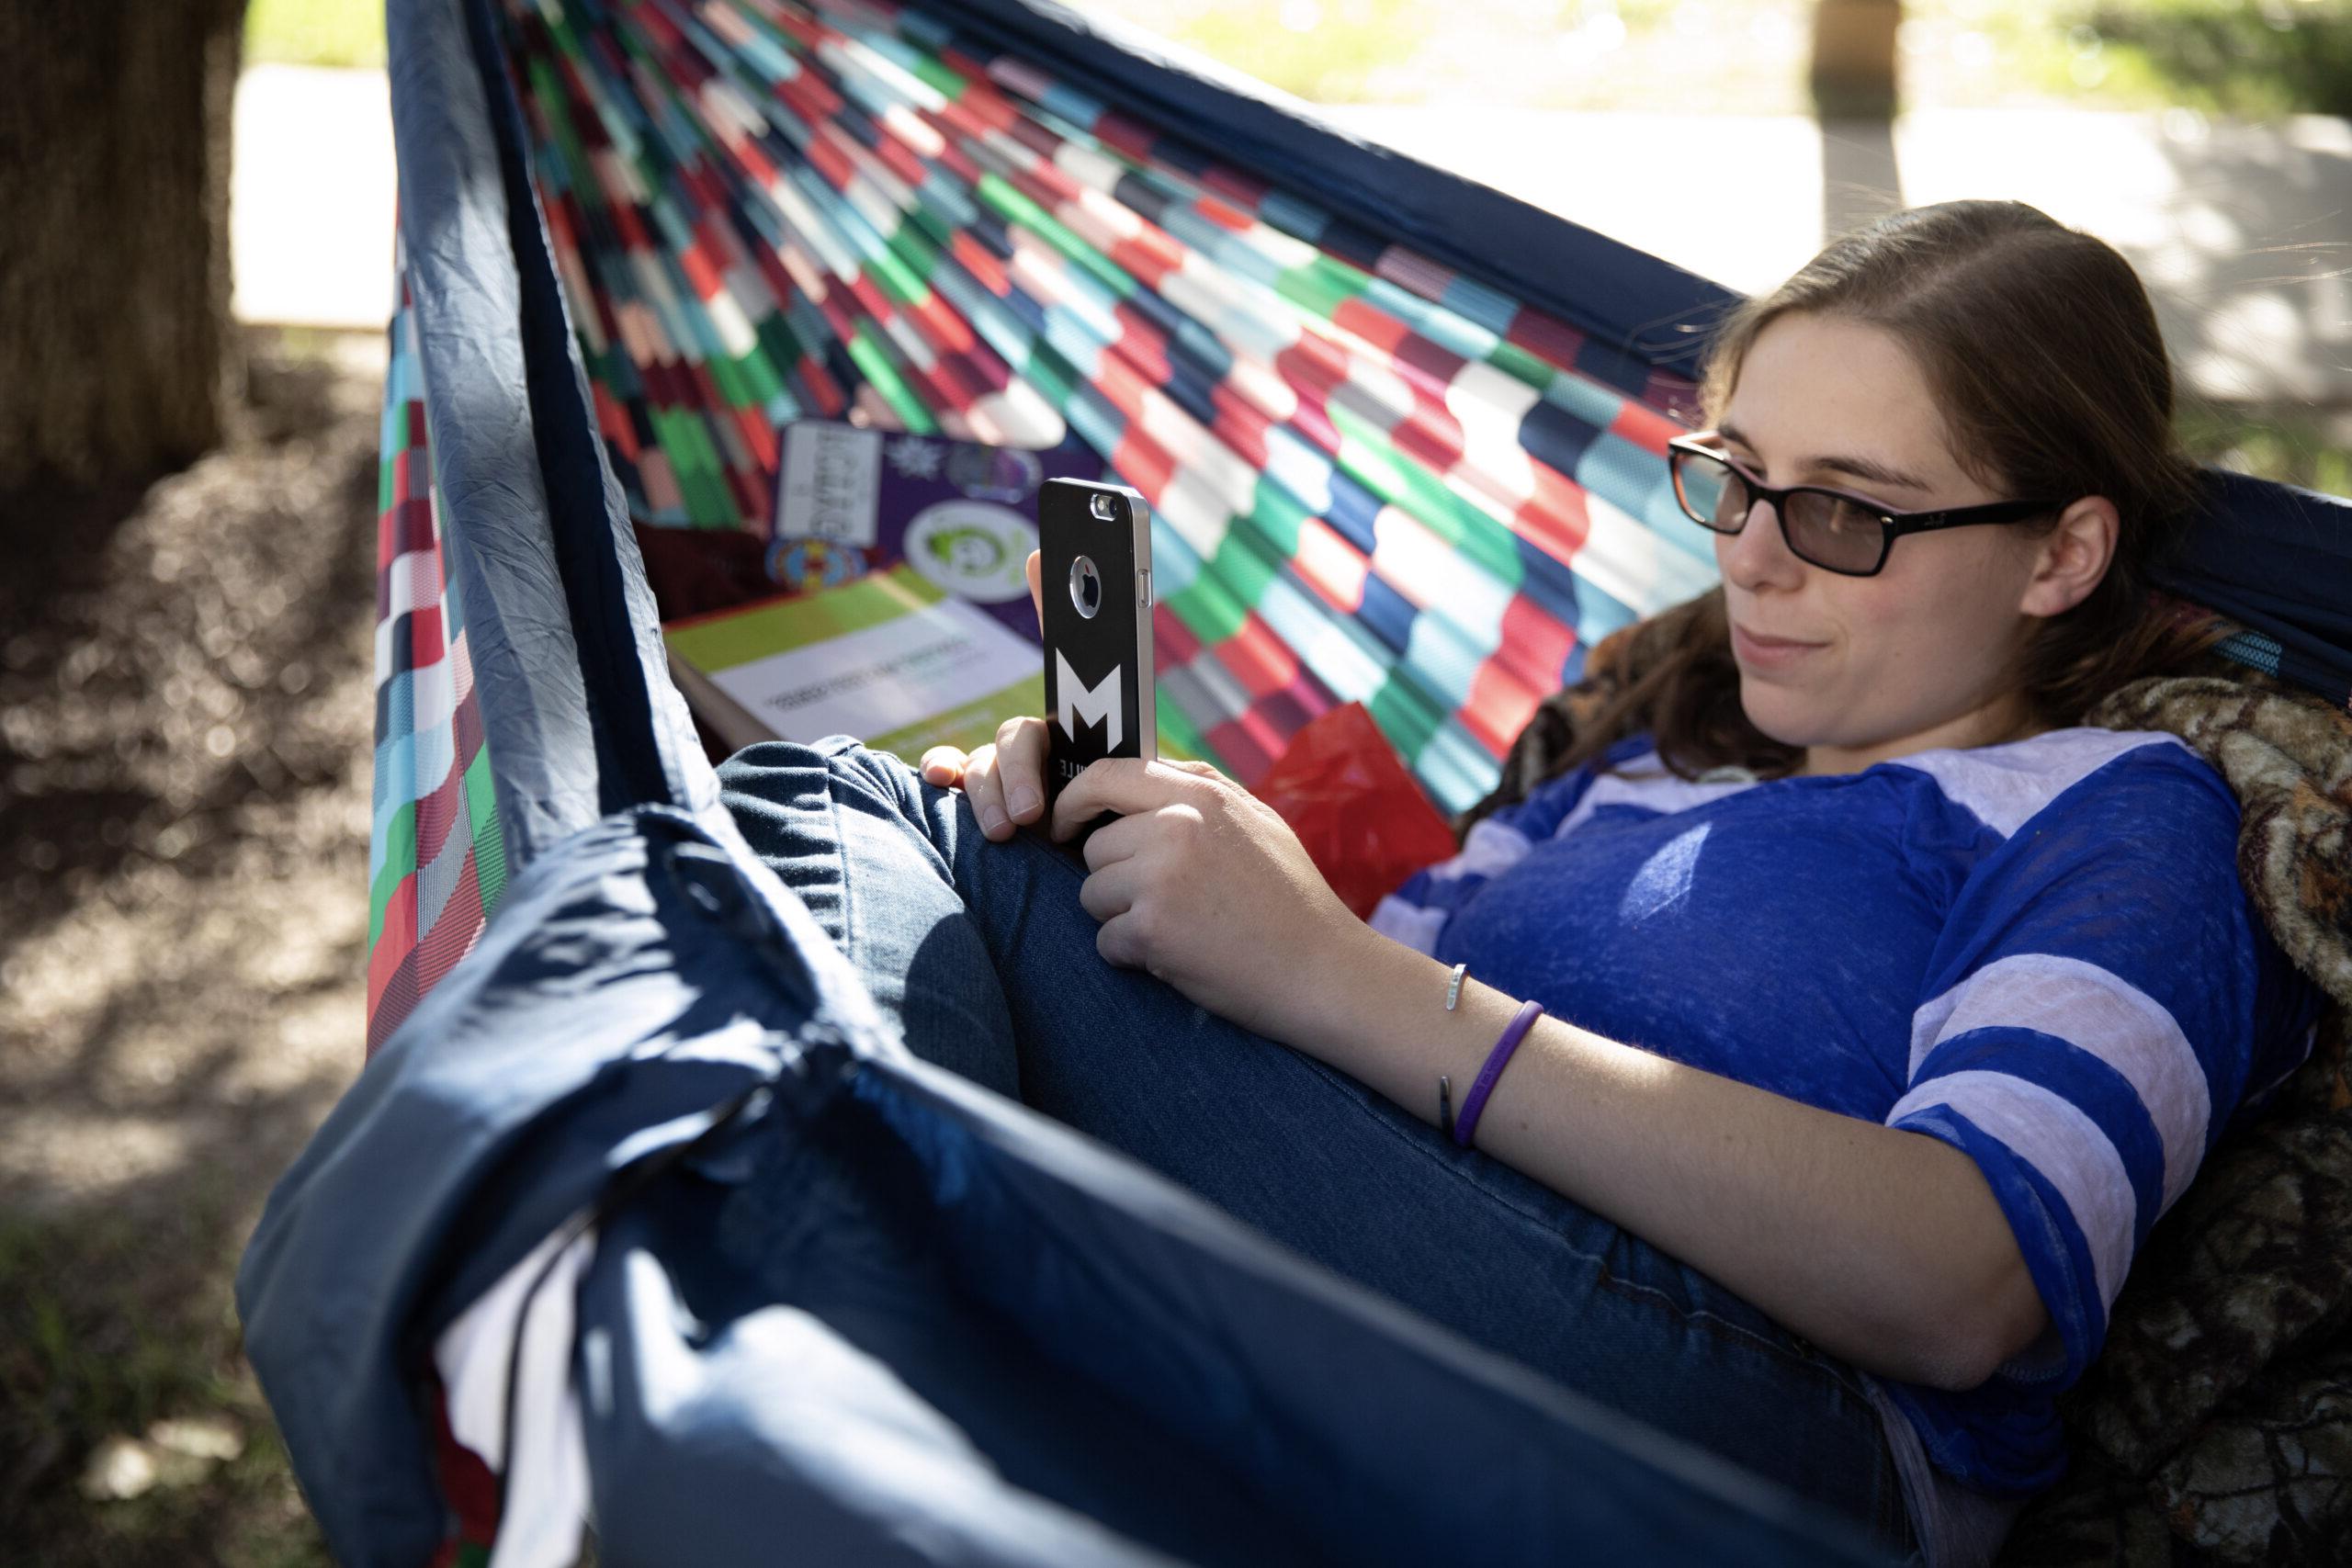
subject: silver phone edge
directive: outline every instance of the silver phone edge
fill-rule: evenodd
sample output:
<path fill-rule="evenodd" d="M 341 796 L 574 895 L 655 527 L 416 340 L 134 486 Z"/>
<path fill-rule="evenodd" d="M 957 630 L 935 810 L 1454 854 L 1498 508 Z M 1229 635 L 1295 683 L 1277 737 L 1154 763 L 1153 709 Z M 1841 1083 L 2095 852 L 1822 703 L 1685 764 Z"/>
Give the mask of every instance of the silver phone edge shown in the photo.
<path fill-rule="evenodd" d="M 1151 606 L 1142 602 L 1139 594 L 1136 606 L 1136 662 L 1138 694 L 1138 755 L 1146 761 L 1157 760 L 1156 676 Z M 1137 577 L 1130 584 L 1130 592 L 1135 592 L 1137 582 L 1147 579 L 1151 566 L 1149 503 L 1129 487 L 1128 493 L 1132 534 L 1131 564 Z"/>

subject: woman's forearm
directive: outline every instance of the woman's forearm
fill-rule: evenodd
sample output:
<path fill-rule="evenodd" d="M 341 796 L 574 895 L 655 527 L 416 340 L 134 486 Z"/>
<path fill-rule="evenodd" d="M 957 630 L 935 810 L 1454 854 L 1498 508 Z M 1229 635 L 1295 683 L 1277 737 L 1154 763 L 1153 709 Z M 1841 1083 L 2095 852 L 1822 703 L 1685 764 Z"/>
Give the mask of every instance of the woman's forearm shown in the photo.
<path fill-rule="evenodd" d="M 1615 1042 L 1544 1016 L 1513 1054 L 1476 1126 L 1476 1145 L 1703 1271 L 1805 1338 L 1871 1372 L 1940 1387 L 1973 1387 L 2033 1338 L 2046 1319 L 2002 1213 L 1973 1161 L 1942 1142 L 1826 1111 Z M 1469 979 L 1453 1013 L 1442 1008 L 1447 966 L 1361 926 L 1269 1032 L 1348 1073 L 1435 1124 L 1438 1074 L 1450 1075 L 1457 1109 L 1519 1000 Z"/>

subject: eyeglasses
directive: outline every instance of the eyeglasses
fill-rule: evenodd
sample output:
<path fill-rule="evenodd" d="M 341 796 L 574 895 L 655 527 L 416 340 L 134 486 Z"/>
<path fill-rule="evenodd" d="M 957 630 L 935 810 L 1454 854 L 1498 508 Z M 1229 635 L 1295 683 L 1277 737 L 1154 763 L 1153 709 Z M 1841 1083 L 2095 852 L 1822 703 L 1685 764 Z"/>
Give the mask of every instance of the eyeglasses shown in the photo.
<path fill-rule="evenodd" d="M 2064 503 L 2052 501 L 2009 501 L 1954 509 L 1901 513 L 1853 493 L 1818 486 L 1769 487 L 1749 476 L 1721 451 L 1702 444 L 1713 432 L 1669 439 L 1668 462 L 1675 495 L 1685 514 L 1710 530 L 1729 536 L 1740 533 L 1757 500 L 1770 502 L 1791 552 L 1810 563 L 1843 575 L 1870 576 L 1881 571 L 1896 536 L 1970 525 L 2014 523 L 2058 509 Z"/>

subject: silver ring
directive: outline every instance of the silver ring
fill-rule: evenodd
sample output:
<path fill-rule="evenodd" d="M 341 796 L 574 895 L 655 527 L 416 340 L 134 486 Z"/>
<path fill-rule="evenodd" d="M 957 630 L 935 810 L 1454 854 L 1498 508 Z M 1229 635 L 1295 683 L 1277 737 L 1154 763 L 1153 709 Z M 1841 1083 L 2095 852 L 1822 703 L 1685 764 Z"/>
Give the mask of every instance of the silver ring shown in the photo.
<path fill-rule="evenodd" d="M 1466 962 L 1454 965 L 1452 971 L 1445 1003 L 1445 1010 L 1454 1010 L 1466 969 Z"/>

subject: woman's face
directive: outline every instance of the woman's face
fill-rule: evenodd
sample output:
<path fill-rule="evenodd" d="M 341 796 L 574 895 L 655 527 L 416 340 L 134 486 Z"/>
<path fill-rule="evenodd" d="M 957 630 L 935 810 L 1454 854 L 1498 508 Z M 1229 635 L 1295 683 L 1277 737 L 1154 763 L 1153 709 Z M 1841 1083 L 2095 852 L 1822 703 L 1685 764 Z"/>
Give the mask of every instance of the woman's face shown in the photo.
<path fill-rule="evenodd" d="M 1839 576 L 1792 554 L 1771 508 L 1758 502 L 1739 534 L 1714 536 L 1747 716 L 1770 738 L 1809 750 L 1808 772 L 1844 771 L 1931 746 L 1983 744 L 2004 738 L 2020 716 L 2004 675 L 2035 620 L 2020 609 L 2035 572 L 2035 542 L 2011 525 L 1974 525 L 1897 538 L 1877 576 Z M 1816 483 L 1858 493 L 1902 513 L 2006 500 L 1964 473 L 1945 446 L 1941 420 L 1921 372 L 1895 340 L 1880 329 L 1844 320 L 1792 313 L 1773 319 L 1752 342 L 1718 425 L 1730 457 L 1769 486 Z M 1808 647 L 1777 651 L 1756 647 L 1751 637 L 1792 639 Z"/>

